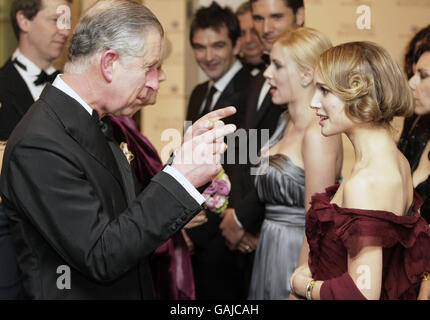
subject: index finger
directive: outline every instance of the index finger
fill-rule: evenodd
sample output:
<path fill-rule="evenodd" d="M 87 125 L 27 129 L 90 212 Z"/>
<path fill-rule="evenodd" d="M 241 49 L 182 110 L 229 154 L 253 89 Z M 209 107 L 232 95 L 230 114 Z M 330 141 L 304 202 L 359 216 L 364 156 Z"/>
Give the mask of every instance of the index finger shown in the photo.
<path fill-rule="evenodd" d="M 212 124 L 216 123 L 219 120 L 230 116 L 236 113 L 237 111 L 235 107 L 231 106 L 230 106 L 228 107 L 227 107 L 215 110 L 209 113 L 208 113 L 199 119 L 198 122 L 202 121 L 208 121 L 208 120 L 212 122 Z"/>

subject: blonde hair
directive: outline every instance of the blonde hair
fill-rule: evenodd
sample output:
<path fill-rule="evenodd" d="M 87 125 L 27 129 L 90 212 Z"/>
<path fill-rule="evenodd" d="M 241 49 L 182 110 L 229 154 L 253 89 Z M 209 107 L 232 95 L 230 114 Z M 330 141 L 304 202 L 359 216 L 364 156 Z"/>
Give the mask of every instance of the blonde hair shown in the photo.
<path fill-rule="evenodd" d="M 406 78 L 399 66 L 385 49 L 371 42 L 352 42 L 339 45 L 328 50 L 321 55 L 318 62 L 318 70 L 326 86 L 336 95 L 345 102 L 345 112 L 350 119 L 362 122 L 386 125 L 396 116 L 407 116 L 412 115 L 414 107 L 413 95 L 410 89 Z"/>
<path fill-rule="evenodd" d="M 310 69 L 314 70 L 317 65 L 318 59 L 321 54 L 332 47 L 331 41 L 321 32 L 312 28 L 304 27 L 290 30 L 283 33 L 279 36 L 276 42 L 280 45 L 285 55 L 289 54 L 289 55 L 301 69 Z"/>

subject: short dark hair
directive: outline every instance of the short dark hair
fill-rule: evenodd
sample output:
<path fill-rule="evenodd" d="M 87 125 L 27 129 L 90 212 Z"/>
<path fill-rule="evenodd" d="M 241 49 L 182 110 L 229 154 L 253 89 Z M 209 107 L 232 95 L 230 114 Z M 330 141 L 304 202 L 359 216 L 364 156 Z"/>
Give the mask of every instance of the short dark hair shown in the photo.
<path fill-rule="evenodd" d="M 423 44 L 427 43 L 428 46 L 430 35 L 430 24 L 428 26 L 418 31 L 409 43 L 405 57 L 404 64 L 404 70 L 409 80 L 413 75 L 413 65 L 416 63 L 423 52 L 421 47 L 421 52 L 417 57 L 419 47 Z"/>
<path fill-rule="evenodd" d="M 286 7 L 287 7 L 291 8 L 294 14 L 296 14 L 298 10 L 302 7 L 304 7 L 304 1 L 302 0 L 284 0 Z M 251 4 L 258 1 L 259 0 L 250 0 L 250 2 Z"/>
<path fill-rule="evenodd" d="M 238 19 L 231 9 L 227 7 L 222 8 L 219 4 L 214 1 L 209 7 L 201 7 L 195 14 L 192 21 L 190 31 L 190 42 L 193 46 L 193 37 L 197 29 L 206 29 L 211 28 L 218 32 L 224 25 L 228 31 L 229 40 L 230 39 L 234 48 L 238 39 L 240 35 L 240 27 Z"/>
<path fill-rule="evenodd" d="M 21 31 L 17 21 L 16 16 L 19 11 L 22 11 L 24 15 L 27 19 L 32 20 L 42 8 L 43 0 L 12 0 L 10 15 L 11 20 L 13 29 L 16 37 L 19 41 Z M 65 0 L 71 4 L 72 0 Z"/>

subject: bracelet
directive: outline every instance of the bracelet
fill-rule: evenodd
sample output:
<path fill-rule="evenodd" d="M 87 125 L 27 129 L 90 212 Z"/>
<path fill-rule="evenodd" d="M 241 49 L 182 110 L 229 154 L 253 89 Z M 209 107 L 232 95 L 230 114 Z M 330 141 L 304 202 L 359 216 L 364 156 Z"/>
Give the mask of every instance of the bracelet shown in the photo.
<path fill-rule="evenodd" d="M 421 279 L 423 281 L 425 281 L 430 280 L 430 273 L 428 272 L 424 272 L 423 274 L 422 272 Z"/>
<path fill-rule="evenodd" d="M 312 290 L 316 282 L 314 279 L 311 279 L 307 285 L 306 290 L 306 299 L 308 300 L 312 300 L 312 297 L 311 296 Z"/>

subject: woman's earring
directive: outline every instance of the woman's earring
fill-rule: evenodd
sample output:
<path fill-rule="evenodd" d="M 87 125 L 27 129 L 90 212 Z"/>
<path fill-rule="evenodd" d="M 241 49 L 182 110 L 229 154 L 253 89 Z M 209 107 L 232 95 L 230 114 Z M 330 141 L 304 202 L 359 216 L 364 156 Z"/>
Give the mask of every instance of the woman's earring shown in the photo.
<path fill-rule="evenodd" d="M 309 82 L 304 81 L 301 83 L 302 87 L 306 88 L 309 84 Z"/>

